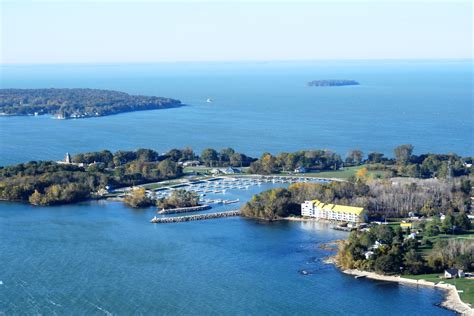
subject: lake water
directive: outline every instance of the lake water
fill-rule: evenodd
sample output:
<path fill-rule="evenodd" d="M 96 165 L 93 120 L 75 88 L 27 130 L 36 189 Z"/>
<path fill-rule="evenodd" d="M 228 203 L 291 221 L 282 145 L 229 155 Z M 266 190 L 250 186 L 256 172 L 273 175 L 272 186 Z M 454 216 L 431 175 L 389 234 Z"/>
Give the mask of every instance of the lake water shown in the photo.
<path fill-rule="evenodd" d="M 330 252 L 318 248 L 322 243 L 347 237 L 347 233 L 333 230 L 322 224 L 295 222 L 264 223 L 237 217 L 195 222 L 168 224 L 149 224 L 149 219 L 155 215 L 154 209 L 134 210 L 124 207 L 121 203 L 101 201 L 69 206 L 39 208 L 11 203 L 0 203 L 0 250 L 1 258 L 0 313 L 11 314 L 162 314 L 184 314 L 201 315 L 224 314 L 345 315 L 350 314 L 383 315 L 451 315 L 452 313 L 436 306 L 442 299 L 443 291 L 356 279 L 338 272 L 334 267 L 321 262 Z M 243 202 L 259 190 L 268 189 L 271 184 L 242 191 L 229 190 L 225 198 L 239 197 Z M 217 206 L 214 211 L 232 209 L 239 205 Z M 306 270 L 312 274 L 302 275 L 300 270 Z"/>
<path fill-rule="evenodd" d="M 112 150 L 145 147 L 163 151 L 176 147 L 190 146 L 199 151 L 206 147 L 231 147 L 251 155 L 311 148 L 330 148 L 342 154 L 353 148 L 390 154 L 392 148 L 401 143 L 413 143 L 417 152 L 456 152 L 463 155 L 473 155 L 472 65 L 470 61 L 430 62 L 379 62 L 162 64 L 35 66 L 5 66 L 1 68 L 1 86 L 14 88 L 51 87 L 85 87 L 115 89 L 131 93 L 175 97 L 189 105 L 175 109 L 138 112 L 91 119 L 61 121 L 43 117 L 0 117 L 0 165 L 40 159 L 61 159 L 65 152 L 74 153 L 108 148 Z M 347 237 L 346 233 L 335 231 L 317 223 L 283 222 L 267 224 L 239 218 L 159 225 L 148 223 L 155 210 L 132 210 L 119 203 L 101 201 L 69 206 L 39 208 L 13 203 L 0 203 L 0 314 L 216 314 L 419 315 L 449 315 L 453 314 L 434 305 L 442 300 L 442 292 L 437 290 L 355 279 L 321 262 L 329 253 L 319 248 L 320 243 Z M 307 80 L 345 78 L 361 81 L 361 86 L 325 88 L 305 87 Z M 246 200 L 269 185 L 245 191 L 229 191 L 224 198 Z M 215 210 L 232 209 L 239 205 L 218 206 Z M 298 272 L 303 269 L 312 272 L 309 276 Z"/>
<path fill-rule="evenodd" d="M 228 146 L 256 157 L 267 151 L 274 153 L 304 149 L 330 148 L 344 156 L 349 149 L 360 148 L 365 152 L 378 151 L 392 156 L 392 149 L 399 144 L 412 143 L 416 152 L 455 152 L 461 155 L 474 155 L 472 61 L 418 62 L 411 61 L 373 62 L 256 63 L 244 63 L 95 65 L 5 66 L 1 68 L 1 86 L 14 88 L 83 87 L 114 89 L 134 94 L 156 95 L 177 98 L 190 106 L 175 109 L 137 112 L 92 119 L 66 120 L 53 120 L 48 117 L 0 117 L 0 166 L 35 159 L 61 159 L 66 152 L 75 153 L 93 150 L 151 148 L 161 151 L 190 146 L 199 152 L 206 147 L 222 148 Z M 328 78 L 345 78 L 359 81 L 361 86 L 318 88 L 305 86 L 309 80 Z M 214 103 L 206 103 L 206 98 L 212 98 Z"/>

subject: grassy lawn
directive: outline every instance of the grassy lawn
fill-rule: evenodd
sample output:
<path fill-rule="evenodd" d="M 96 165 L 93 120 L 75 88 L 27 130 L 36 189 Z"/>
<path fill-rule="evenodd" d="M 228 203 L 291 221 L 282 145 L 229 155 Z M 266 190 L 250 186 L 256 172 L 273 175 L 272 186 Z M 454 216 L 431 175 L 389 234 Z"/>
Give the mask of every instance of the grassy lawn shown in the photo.
<path fill-rule="evenodd" d="M 192 173 L 203 174 L 210 173 L 211 170 L 215 168 L 207 167 L 200 166 L 198 167 L 185 167 L 183 171 L 185 174 L 188 173 Z"/>
<path fill-rule="evenodd" d="M 308 173 L 300 174 L 298 175 L 307 176 L 327 178 L 332 178 L 347 179 L 356 174 L 358 170 L 364 167 L 364 165 L 360 166 L 348 167 L 346 167 L 342 170 L 330 171 L 326 171 L 314 173 Z M 374 178 L 378 177 L 382 177 L 387 173 L 384 171 L 368 171 L 368 176 L 370 176 Z"/>
<path fill-rule="evenodd" d="M 442 279 L 438 277 L 442 274 L 437 273 L 435 274 L 409 275 L 403 276 L 403 277 L 411 279 L 415 279 L 419 280 L 422 279 L 428 281 L 434 282 L 438 282 L 442 281 L 446 283 L 455 285 L 458 291 L 464 291 L 459 294 L 463 302 L 469 303 L 474 307 L 474 279 Z"/>
<path fill-rule="evenodd" d="M 465 239 L 474 240 L 474 230 L 470 230 L 461 234 L 451 235 L 453 234 L 442 234 L 435 236 L 429 237 L 430 242 L 431 241 L 432 245 L 427 245 L 419 246 L 418 251 L 425 257 L 427 257 L 433 248 L 433 246 L 438 240 L 457 239 Z M 421 234 L 417 239 L 420 240 L 422 236 Z"/>
<path fill-rule="evenodd" d="M 159 188 L 168 186 L 182 183 L 182 181 L 176 180 L 172 181 L 165 181 L 158 183 L 152 183 L 143 185 L 144 188 L 153 190 Z"/>

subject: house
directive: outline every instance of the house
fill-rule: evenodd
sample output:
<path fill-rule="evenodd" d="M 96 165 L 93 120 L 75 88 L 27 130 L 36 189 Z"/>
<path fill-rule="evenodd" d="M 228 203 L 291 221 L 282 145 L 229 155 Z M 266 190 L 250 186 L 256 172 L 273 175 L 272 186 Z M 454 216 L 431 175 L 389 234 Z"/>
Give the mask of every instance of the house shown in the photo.
<path fill-rule="evenodd" d="M 375 241 L 374 245 L 368 248 L 372 250 L 373 250 L 377 249 L 382 246 L 384 245 L 384 244 L 378 241 Z"/>
<path fill-rule="evenodd" d="M 372 251 L 368 251 L 364 253 L 364 255 L 367 260 L 371 258 L 374 254 L 374 252 Z"/>
<path fill-rule="evenodd" d="M 328 204 L 324 203 L 318 200 L 312 200 L 310 201 L 306 201 L 301 204 L 301 215 L 303 216 L 324 219 L 357 223 L 362 222 L 367 220 L 367 214 L 363 207 L 344 206 L 346 205 Z"/>
<path fill-rule="evenodd" d="M 301 167 L 297 167 L 299 168 L 294 169 L 294 173 L 305 173 L 307 171 L 306 168 L 305 169 L 302 165 Z"/>
<path fill-rule="evenodd" d="M 223 173 L 221 169 L 215 168 L 211 170 L 210 173 L 214 175 L 218 175 Z"/>
<path fill-rule="evenodd" d="M 196 160 L 192 160 L 190 161 L 186 161 L 181 163 L 183 167 L 200 166 L 200 161 Z"/>
<path fill-rule="evenodd" d="M 226 174 L 234 174 L 241 173 L 241 170 L 237 168 L 231 167 L 229 167 L 222 171 Z"/>
<path fill-rule="evenodd" d="M 400 227 L 404 230 L 411 229 L 413 225 L 411 224 L 413 223 L 403 222 L 401 224 L 400 222 Z"/>
<path fill-rule="evenodd" d="M 451 269 L 446 269 L 444 273 L 444 277 L 447 278 L 463 278 L 465 277 L 465 273 L 461 270 L 454 268 L 449 268 Z"/>

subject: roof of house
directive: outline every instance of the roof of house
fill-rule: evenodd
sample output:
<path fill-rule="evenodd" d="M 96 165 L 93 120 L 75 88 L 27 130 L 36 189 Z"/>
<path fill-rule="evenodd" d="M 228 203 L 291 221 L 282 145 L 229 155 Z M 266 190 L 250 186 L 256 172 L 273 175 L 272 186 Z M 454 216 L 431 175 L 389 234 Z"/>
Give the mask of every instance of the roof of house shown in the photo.
<path fill-rule="evenodd" d="M 412 223 L 409 223 L 404 222 L 400 223 L 400 226 L 403 227 L 411 227 L 412 225 Z"/>
<path fill-rule="evenodd" d="M 339 213 L 347 213 L 351 214 L 360 215 L 364 210 L 364 208 L 360 207 L 356 207 L 343 205 L 333 204 L 326 204 L 318 200 L 312 200 L 311 202 L 316 206 L 326 211 L 331 211 Z"/>
<path fill-rule="evenodd" d="M 449 268 L 451 269 L 446 269 L 445 271 L 452 275 L 458 274 L 459 270 L 455 268 Z"/>

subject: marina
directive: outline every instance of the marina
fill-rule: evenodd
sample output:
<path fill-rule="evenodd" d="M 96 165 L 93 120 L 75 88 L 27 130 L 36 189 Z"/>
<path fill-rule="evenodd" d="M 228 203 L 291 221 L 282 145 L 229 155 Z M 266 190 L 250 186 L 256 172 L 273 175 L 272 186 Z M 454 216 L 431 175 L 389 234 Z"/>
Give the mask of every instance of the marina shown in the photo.
<path fill-rule="evenodd" d="M 239 202 L 235 200 L 210 199 L 204 198 L 209 194 L 224 194 L 231 190 L 248 190 L 253 187 L 258 187 L 264 184 L 273 184 L 290 185 L 296 183 L 323 183 L 333 181 L 343 181 L 341 180 L 312 177 L 294 176 L 275 176 L 271 175 L 267 176 L 257 175 L 243 175 L 241 176 L 228 176 L 214 177 L 206 179 L 190 180 L 185 181 L 175 184 L 161 186 L 157 188 L 151 187 L 154 185 L 158 186 L 164 183 L 153 183 L 136 186 L 139 187 L 145 187 L 148 196 L 160 199 L 169 197 L 173 191 L 179 189 L 188 191 L 192 191 L 198 194 L 200 198 L 200 203 L 205 204 L 211 204 L 220 203 L 229 204 Z M 119 188 L 113 192 L 117 197 L 122 198 L 133 189 L 133 187 Z"/>

